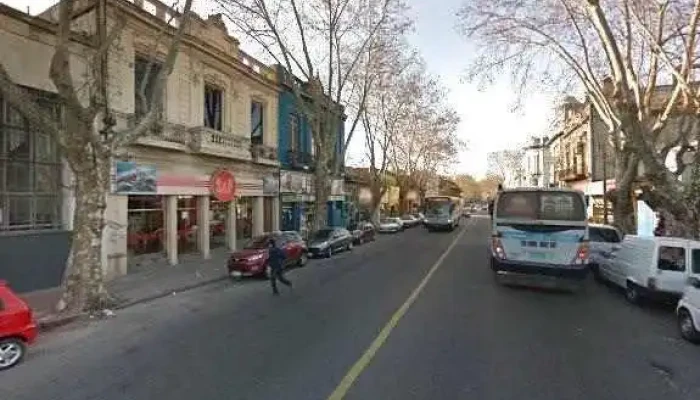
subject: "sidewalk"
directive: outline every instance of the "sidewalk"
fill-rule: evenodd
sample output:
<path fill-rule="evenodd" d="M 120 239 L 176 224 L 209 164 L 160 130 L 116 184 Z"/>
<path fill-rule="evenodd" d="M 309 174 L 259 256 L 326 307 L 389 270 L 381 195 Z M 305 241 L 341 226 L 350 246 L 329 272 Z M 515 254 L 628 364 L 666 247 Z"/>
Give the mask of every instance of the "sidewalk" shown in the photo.
<path fill-rule="evenodd" d="M 107 289 L 117 302 L 116 310 L 169 295 L 226 279 L 226 262 L 230 252 L 225 249 L 217 249 L 211 251 L 211 259 L 203 260 L 199 254 L 181 255 L 179 265 L 171 266 L 164 262 L 152 263 L 146 266 L 139 266 L 137 271 L 115 279 L 106 284 Z M 41 327 L 48 329 L 69 323 L 78 317 L 56 320 L 54 316 L 54 308 L 61 296 L 60 288 L 49 289 L 21 295 L 34 310 L 34 314 Z"/>

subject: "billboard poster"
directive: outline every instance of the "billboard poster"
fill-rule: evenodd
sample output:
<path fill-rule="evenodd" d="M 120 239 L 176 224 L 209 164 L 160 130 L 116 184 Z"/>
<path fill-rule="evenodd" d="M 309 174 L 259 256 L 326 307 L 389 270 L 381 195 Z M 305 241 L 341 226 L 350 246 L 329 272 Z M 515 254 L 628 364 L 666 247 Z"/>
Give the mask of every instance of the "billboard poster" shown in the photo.
<path fill-rule="evenodd" d="M 114 194 L 146 194 L 151 195 L 157 193 L 157 171 L 155 166 L 145 165 L 139 165 L 134 162 L 122 161 L 115 162 L 115 176 L 113 190 Z"/>

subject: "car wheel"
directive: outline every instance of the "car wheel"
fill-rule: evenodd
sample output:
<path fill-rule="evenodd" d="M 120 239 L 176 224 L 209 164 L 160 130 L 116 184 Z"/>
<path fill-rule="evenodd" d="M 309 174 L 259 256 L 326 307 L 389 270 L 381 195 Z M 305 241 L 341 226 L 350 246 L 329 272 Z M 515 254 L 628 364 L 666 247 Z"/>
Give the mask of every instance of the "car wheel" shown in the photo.
<path fill-rule="evenodd" d="M 301 267 L 305 266 L 308 261 L 308 256 L 306 252 L 303 252 L 300 257 L 297 264 L 300 268 Z"/>
<path fill-rule="evenodd" d="M 641 301 L 641 297 L 642 297 L 638 287 L 634 283 L 630 282 L 628 282 L 626 287 L 625 296 L 628 301 L 633 304 L 639 304 Z"/>
<path fill-rule="evenodd" d="M 697 331 L 694 325 L 694 322 L 690 313 L 684 309 L 680 309 L 678 315 L 678 324 L 680 333 L 683 338 L 693 343 L 697 343 L 700 342 L 700 332 Z"/>
<path fill-rule="evenodd" d="M 0 370 L 8 369 L 20 363 L 24 358 L 26 351 L 26 346 L 24 342 L 17 338 L 8 338 L 0 340 Z"/>

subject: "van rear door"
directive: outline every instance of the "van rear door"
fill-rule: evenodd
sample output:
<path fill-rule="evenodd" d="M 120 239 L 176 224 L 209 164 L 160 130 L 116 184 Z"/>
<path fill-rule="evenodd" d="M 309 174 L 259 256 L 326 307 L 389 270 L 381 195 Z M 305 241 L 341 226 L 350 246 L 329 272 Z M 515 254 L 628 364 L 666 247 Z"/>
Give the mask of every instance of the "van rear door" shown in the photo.
<path fill-rule="evenodd" d="M 657 251 L 656 264 L 656 274 L 649 277 L 654 277 L 657 290 L 665 292 L 682 294 L 687 278 L 689 274 L 688 269 L 690 262 L 690 253 L 686 241 L 664 241 L 659 244 Z"/>

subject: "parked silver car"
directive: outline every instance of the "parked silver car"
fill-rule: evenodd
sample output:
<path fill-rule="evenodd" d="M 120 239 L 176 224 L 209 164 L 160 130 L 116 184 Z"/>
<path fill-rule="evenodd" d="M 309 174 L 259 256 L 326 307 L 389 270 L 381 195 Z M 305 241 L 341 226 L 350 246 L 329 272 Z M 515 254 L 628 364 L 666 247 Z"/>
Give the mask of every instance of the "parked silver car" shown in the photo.
<path fill-rule="evenodd" d="M 609 258 L 615 247 L 619 245 L 623 238 L 623 233 L 613 226 L 596 224 L 590 224 L 589 227 L 590 255 L 589 257 L 591 269 L 596 279 L 598 276 L 598 267 L 605 259 Z"/>
<path fill-rule="evenodd" d="M 398 218 L 383 218 L 380 222 L 378 230 L 381 233 L 395 233 L 399 232 L 403 230 L 403 226 L 402 221 Z"/>

